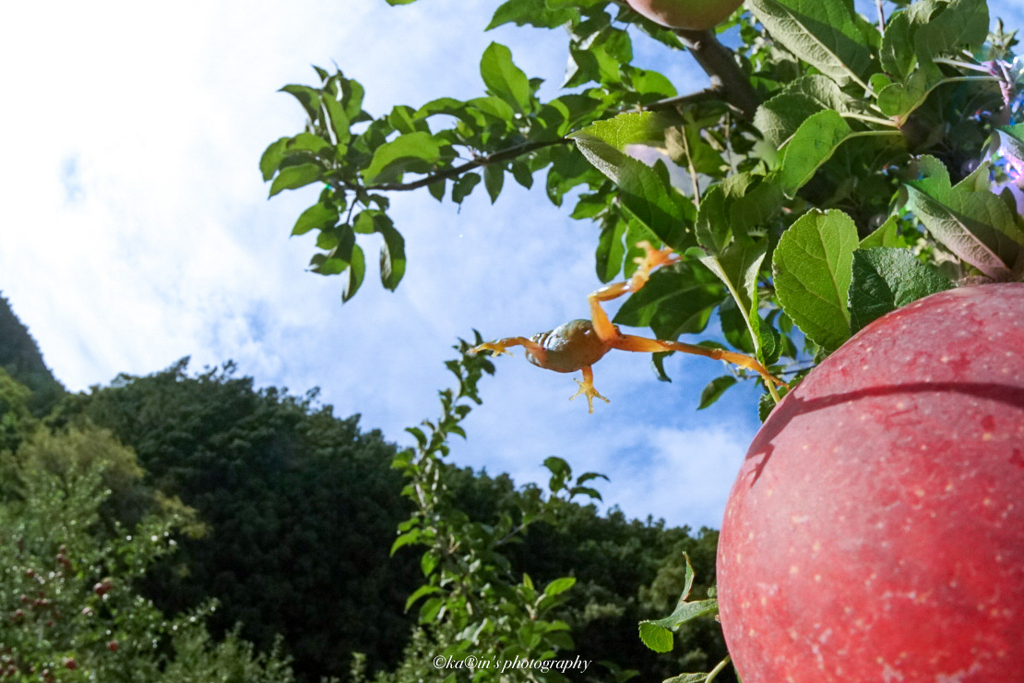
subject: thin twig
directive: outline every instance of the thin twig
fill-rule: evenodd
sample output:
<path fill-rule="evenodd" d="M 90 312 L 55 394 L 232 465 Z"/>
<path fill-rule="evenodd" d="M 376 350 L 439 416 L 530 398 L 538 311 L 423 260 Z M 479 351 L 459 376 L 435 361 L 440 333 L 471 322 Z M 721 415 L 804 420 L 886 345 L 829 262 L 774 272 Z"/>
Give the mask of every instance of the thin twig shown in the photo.
<path fill-rule="evenodd" d="M 729 664 L 730 660 L 730 656 L 727 655 L 724 659 L 719 662 L 714 669 L 710 672 L 705 680 L 705 683 L 711 683 L 724 668 Z"/>
<path fill-rule="evenodd" d="M 446 179 L 458 176 L 473 169 L 510 160 L 539 149 L 560 144 L 565 144 L 572 141 L 565 137 L 551 140 L 521 144 L 492 154 L 480 157 L 465 164 L 440 170 L 429 174 L 415 181 L 404 183 L 386 183 L 357 187 L 349 183 L 340 184 L 341 189 L 373 191 L 404 191 L 418 189 Z M 333 186 L 338 187 L 338 183 L 327 181 Z"/>
<path fill-rule="evenodd" d="M 643 107 L 644 110 L 651 111 L 676 110 L 683 109 L 691 105 L 710 101 L 723 100 L 725 96 L 724 87 L 719 83 L 699 91 L 658 101 Z"/>

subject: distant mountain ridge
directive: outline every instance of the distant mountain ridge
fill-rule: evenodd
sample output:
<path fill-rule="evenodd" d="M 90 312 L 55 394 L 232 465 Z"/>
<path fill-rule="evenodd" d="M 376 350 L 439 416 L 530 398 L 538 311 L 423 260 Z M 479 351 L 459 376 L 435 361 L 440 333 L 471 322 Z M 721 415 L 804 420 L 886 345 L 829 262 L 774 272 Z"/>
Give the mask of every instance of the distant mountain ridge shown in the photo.
<path fill-rule="evenodd" d="M 37 344 L 27 328 L 13 311 L 7 299 L 0 294 L 0 367 L 16 380 L 31 389 L 33 396 L 29 406 L 37 416 L 47 413 L 66 390 L 47 367 Z"/>

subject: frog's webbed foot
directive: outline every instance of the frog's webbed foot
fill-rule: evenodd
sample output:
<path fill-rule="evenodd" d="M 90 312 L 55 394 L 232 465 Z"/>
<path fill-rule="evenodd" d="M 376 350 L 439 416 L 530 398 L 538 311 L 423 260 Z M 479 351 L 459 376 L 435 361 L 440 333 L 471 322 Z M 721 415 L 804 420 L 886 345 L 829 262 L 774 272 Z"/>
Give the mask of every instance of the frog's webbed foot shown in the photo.
<path fill-rule="evenodd" d="M 610 400 L 599 393 L 593 386 L 593 375 L 591 367 L 588 366 L 583 368 L 583 380 L 575 380 L 580 387 L 579 391 L 569 398 L 572 400 L 582 394 L 587 398 L 589 413 L 593 414 L 593 399 L 598 398 L 610 404 Z"/>

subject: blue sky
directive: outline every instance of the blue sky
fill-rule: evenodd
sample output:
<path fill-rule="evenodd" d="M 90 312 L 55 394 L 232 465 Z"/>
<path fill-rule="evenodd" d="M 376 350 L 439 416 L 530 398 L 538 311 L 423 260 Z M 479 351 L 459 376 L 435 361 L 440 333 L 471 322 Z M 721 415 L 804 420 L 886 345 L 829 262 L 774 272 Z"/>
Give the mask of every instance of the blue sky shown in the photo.
<path fill-rule="evenodd" d="M 390 440 L 408 444 L 403 428 L 438 413 L 436 392 L 450 383 L 444 364 L 456 339 L 478 329 L 488 338 L 538 332 L 587 314 L 586 294 L 599 286 L 593 264 L 596 229 L 510 182 L 493 208 L 482 190 L 459 207 L 416 194 L 394 198 L 393 217 L 406 238 L 410 269 L 396 293 L 385 292 L 370 276 L 357 297 L 342 307 L 339 280 L 305 273 L 313 237 L 287 237 L 297 215 L 316 198 L 316 189 L 285 193 L 269 202 L 256 163 L 268 142 L 302 128 L 301 109 L 277 88 L 316 79 L 310 65 L 338 66 L 367 87 L 366 109 L 380 115 L 396 104 L 418 105 L 442 94 L 468 98 L 482 92 L 478 58 L 491 40 L 507 44 L 526 74 L 546 78 L 549 96 L 561 81 L 567 57 L 564 34 L 509 27 L 482 33 L 497 2 L 430 0 L 392 9 L 382 0 L 299 0 L 287 3 L 186 0 L 169 5 L 118 1 L 19 3 L 5 10 L 8 34 L 0 43 L 0 69 L 8 95 L 1 115 L 7 152 L 0 170 L 4 214 L 0 228 L 0 289 L 33 333 L 54 373 L 73 391 L 108 382 L 118 373 L 148 374 L 190 355 L 194 371 L 232 359 L 261 385 L 285 386 L 299 395 L 315 385 L 340 416 L 361 413 L 363 429 L 380 428 Z M 724 371 L 721 363 L 690 356 L 669 359 L 670 385 L 656 381 L 646 355 L 613 353 L 595 367 L 596 387 L 613 401 L 589 415 L 570 376 L 535 369 L 519 355 L 497 359 L 498 374 L 482 382 L 483 405 L 467 419 L 468 441 L 453 444 L 453 457 L 459 464 L 512 474 L 519 483 L 545 479 L 541 463 L 549 454 L 566 458 L 576 470 L 605 472 L 604 499 L 634 517 L 662 517 L 673 524 L 718 526 L 734 473 L 757 428 L 754 386 L 735 387 L 712 409 L 695 411 L 703 385 Z M 636 63 L 663 71 L 684 92 L 705 86 L 704 76 L 688 57 L 670 56 L 638 36 Z M 1024 12 L 1010 0 L 989 3 L 1011 28 L 1024 24 Z"/>

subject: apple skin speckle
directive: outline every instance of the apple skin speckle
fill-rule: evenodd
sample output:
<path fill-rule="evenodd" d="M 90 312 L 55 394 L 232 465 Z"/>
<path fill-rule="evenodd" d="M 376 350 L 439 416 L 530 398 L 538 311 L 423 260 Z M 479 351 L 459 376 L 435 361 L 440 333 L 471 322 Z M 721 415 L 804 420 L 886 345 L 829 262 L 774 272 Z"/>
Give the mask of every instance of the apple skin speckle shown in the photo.
<path fill-rule="evenodd" d="M 873 322 L 820 364 L 775 409 L 754 440 L 732 490 L 720 537 L 717 571 L 720 616 L 731 656 L 744 683 L 859 681 L 956 681 L 963 683 L 1018 680 L 1024 655 L 1024 312 L 1024 283 L 971 286 L 929 296 Z"/>

